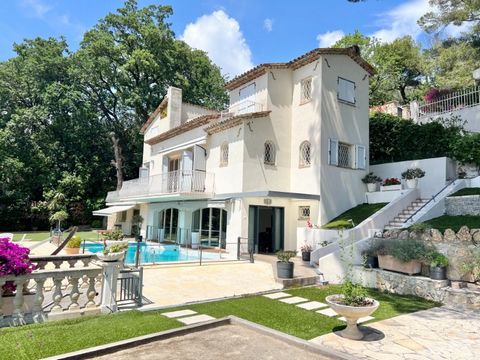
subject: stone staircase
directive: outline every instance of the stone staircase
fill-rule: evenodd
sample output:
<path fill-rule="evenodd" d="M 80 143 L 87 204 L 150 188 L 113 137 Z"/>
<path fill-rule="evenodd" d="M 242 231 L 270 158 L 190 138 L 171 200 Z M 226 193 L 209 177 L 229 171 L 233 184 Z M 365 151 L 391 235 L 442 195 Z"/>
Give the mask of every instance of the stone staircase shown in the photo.
<path fill-rule="evenodd" d="M 429 202 L 429 199 L 418 198 L 409 205 L 409 206 L 394 217 L 385 228 L 388 229 L 394 229 L 403 228 L 406 222 L 412 215 L 416 213 L 424 206 Z"/>

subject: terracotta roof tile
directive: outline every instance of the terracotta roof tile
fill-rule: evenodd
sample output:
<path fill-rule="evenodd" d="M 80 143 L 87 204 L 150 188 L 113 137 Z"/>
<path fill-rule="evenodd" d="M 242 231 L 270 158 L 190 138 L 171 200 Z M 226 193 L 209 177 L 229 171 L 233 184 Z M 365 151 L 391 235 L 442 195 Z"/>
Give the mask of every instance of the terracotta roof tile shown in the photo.
<path fill-rule="evenodd" d="M 244 120 L 265 117 L 269 115 L 271 111 L 261 111 L 259 112 L 255 112 L 244 114 L 239 115 L 224 119 L 211 124 L 204 129 L 207 133 L 207 134 L 211 135 L 233 127 L 238 125 Z"/>
<path fill-rule="evenodd" d="M 160 142 L 171 138 L 185 132 L 207 124 L 212 121 L 218 118 L 221 114 L 211 114 L 207 115 L 203 115 L 193 119 L 181 125 L 176 127 L 156 136 L 149 139 L 144 142 L 151 145 L 156 144 Z"/>
<path fill-rule="evenodd" d="M 354 47 L 350 47 L 348 48 L 318 48 L 304 54 L 286 63 L 271 63 L 261 64 L 234 78 L 225 84 L 225 88 L 228 90 L 232 90 L 264 74 L 268 69 L 289 68 L 294 70 L 299 68 L 318 59 L 322 55 L 344 55 L 348 56 L 363 68 L 370 74 L 375 74 L 375 68 L 362 58 L 358 50 Z"/>

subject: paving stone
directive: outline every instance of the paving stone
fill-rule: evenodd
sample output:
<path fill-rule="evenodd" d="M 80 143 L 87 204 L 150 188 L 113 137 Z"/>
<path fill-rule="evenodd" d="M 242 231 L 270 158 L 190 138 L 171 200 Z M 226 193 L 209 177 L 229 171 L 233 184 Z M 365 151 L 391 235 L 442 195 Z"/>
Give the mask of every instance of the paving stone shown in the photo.
<path fill-rule="evenodd" d="M 308 299 L 300 297 L 289 297 L 287 298 L 279 299 L 279 301 L 289 304 L 297 304 L 303 302 L 307 302 L 308 300 Z"/>
<path fill-rule="evenodd" d="M 203 322 L 211 320 L 214 320 L 215 318 L 208 315 L 201 314 L 188 317 L 186 317 L 177 319 L 178 321 L 183 323 L 187 325 Z"/>
<path fill-rule="evenodd" d="M 357 321 L 358 324 L 366 322 L 371 320 L 375 318 L 371 316 L 367 316 L 365 317 L 359 318 Z M 339 317 L 341 318 L 337 318 L 342 321 L 346 321 L 346 318 L 344 317 Z"/>
<path fill-rule="evenodd" d="M 263 296 L 268 298 L 271 299 L 278 299 L 287 297 L 291 297 L 291 294 L 290 294 L 283 292 L 275 292 L 277 293 L 273 293 L 264 295 Z"/>
<path fill-rule="evenodd" d="M 170 312 L 160 314 L 169 318 L 175 318 L 192 315 L 197 314 L 195 311 L 187 309 L 188 310 L 182 310 Z"/>
<path fill-rule="evenodd" d="M 317 301 L 313 301 L 309 302 L 296 305 L 298 307 L 308 310 L 314 310 L 326 307 L 328 307 L 328 305 Z"/>
<path fill-rule="evenodd" d="M 338 315 L 333 309 L 329 308 L 321 310 L 316 311 L 316 312 L 329 317 L 334 317 Z"/>

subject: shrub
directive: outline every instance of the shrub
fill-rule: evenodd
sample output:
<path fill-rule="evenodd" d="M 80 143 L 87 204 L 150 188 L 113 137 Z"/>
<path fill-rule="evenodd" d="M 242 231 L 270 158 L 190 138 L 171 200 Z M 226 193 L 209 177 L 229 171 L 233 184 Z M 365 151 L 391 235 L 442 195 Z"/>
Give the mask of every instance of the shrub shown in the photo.
<path fill-rule="evenodd" d="M 79 235 L 75 235 L 67 242 L 66 247 L 71 248 L 80 248 L 82 240 Z"/>
<path fill-rule="evenodd" d="M 284 262 L 286 263 L 290 262 L 290 259 L 296 256 L 296 251 L 287 251 L 281 250 L 276 253 L 277 257 L 280 262 Z"/>
<path fill-rule="evenodd" d="M 305 242 L 301 247 L 301 249 L 300 247 L 301 252 L 309 252 L 313 251 L 313 248 L 311 244 Z"/>
<path fill-rule="evenodd" d="M 99 229 L 102 228 L 103 224 L 102 220 L 96 219 L 91 222 L 91 227 L 95 229 Z"/>
<path fill-rule="evenodd" d="M 106 240 L 114 240 L 118 241 L 122 240 L 124 236 L 123 231 L 119 229 L 114 229 L 116 230 L 109 230 L 102 233 L 103 239 Z"/>
<path fill-rule="evenodd" d="M 473 164 L 480 167 L 480 133 L 470 134 L 472 133 L 467 133 L 462 137 L 458 139 L 453 145 L 452 154 L 455 160 L 459 161 L 462 164 Z"/>
<path fill-rule="evenodd" d="M 374 174 L 375 173 L 371 172 L 368 174 L 363 178 L 362 177 L 362 182 L 366 184 L 375 184 L 382 181 L 382 179 Z"/>
<path fill-rule="evenodd" d="M 103 250 L 103 254 L 107 255 L 107 254 L 111 253 L 115 253 L 124 251 L 128 248 L 128 244 L 114 244 L 108 247 Z"/>
<path fill-rule="evenodd" d="M 18 276 L 30 273 L 37 267 L 30 261 L 29 256 L 30 249 L 18 245 L 12 242 L 7 238 L 0 238 L 0 276 L 10 275 L 14 275 Z M 16 287 L 12 281 L 7 281 L 3 287 L 3 291 L 14 291 Z"/>
<path fill-rule="evenodd" d="M 409 227 L 409 230 L 415 232 L 425 232 L 431 229 L 431 227 L 429 224 L 425 223 L 415 223 Z"/>
<path fill-rule="evenodd" d="M 429 250 L 422 241 L 417 240 L 413 239 L 406 239 L 404 240 L 394 240 L 386 241 L 378 250 L 378 255 L 390 255 L 400 261 L 404 262 L 408 262 L 414 260 L 424 260 Z"/>
<path fill-rule="evenodd" d="M 480 281 L 480 248 L 477 247 L 470 255 L 468 259 L 464 262 L 462 263 L 461 268 L 464 273 L 464 275 L 470 274 L 475 282 Z"/>
<path fill-rule="evenodd" d="M 381 250 L 381 249 L 385 248 L 385 244 L 386 240 L 380 239 L 373 239 L 371 240 L 370 240 L 368 245 L 367 248 L 362 251 L 362 255 L 365 256 L 378 256 L 378 255 Z"/>
<path fill-rule="evenodd" d="M 429 251 L 426 255 L 426 260 L 430 265 L 432 267 L 447 267 L 449 263 L 449 262 L 448 258 L 444 255 L 438 252 L 439 251 L 431 250 L 433 251 Z"/>
<path fill-rule="evenodd" d="M 410 180 L 424 177 L 425 175 L 425 171 L 424 171 L 420 168 L 412 168 L 407 170 L 401 174 L 402 179 Z"/>

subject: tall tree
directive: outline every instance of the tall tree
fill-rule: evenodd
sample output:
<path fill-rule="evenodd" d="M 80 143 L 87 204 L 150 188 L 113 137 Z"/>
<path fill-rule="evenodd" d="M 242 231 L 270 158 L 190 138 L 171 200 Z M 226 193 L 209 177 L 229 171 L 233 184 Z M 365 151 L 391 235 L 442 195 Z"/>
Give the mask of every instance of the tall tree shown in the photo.
<path fill-rule="evenodd" d="M 123 177 L 133 177 L 140 162 L 142 150 L 142 142 L 138 132 L 141 125 L 166 94 L 168 86 L 177 86 L 183 89 L 184 99 L 193 103 L 210 107 L 221 108 L 227 99 L 223 86 L 224 81 L 219 69 L 208 58 L 204 52 L 193 50 L 183 42 L 175 38 L 167 19 L 172 13 L 171 6 L 151 5 L 144 8 L 138 8 L 136 0 L 127 0 L 122 8 L 118 9 L 116 13 L 110 13 L 91 30 L 85 34 L 80 50 L 74 55 L 75 66 L 73 70 L 86 98 L 92 100 L 100 113 L 102 121 L 109 130 L 115 156 L 113 163 L 117 174 L 117 189 L 122 187 Z"/>
<path fill-rule="evenodd" d="M 427 32 L 436 32 L 446 26 L 452 24 L 458 26 L 460 26 L 465 23 L 469 23 L 473 26 L 473 31 L 476 32 L 480 30 L 480 0 L 429 0 L 430 5 L 436 10 L 428 12 L 418 20 L 419 25 Z"/>

